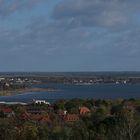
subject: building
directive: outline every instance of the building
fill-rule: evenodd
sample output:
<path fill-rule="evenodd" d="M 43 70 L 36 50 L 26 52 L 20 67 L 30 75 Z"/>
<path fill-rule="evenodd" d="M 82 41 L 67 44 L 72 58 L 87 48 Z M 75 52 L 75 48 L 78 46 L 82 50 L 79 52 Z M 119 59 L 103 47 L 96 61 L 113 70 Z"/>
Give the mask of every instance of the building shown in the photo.
<path fill-rule="evenodd" d="M 5 117 L 13 117 L 15 115 L 14 111 L 10 108 L 3 108 L 5 109 L 1 109 L 3 110 L 1 111 Z"/>
<path fill-rule="evenodd" d="M 5 79 L 6 78 L 0 77 L 0 81 L 4 81 Z"/>
<path fill-rule="evenodd" d="M 46 112 L 48 111 L 43 109 L 37 108 L 27 108 L 27 113 L 34 114 L 41 114 Z"/>
<path fill-rule="evenodd" d="M 42 124 L 50 124 L 51 122 L 50 118 L 47 114 L 46 116 L 39 114 L 32 114 L 25 112 L 20 115 L 20 119 L 24 121 L 30 120 L 38 122 Z"/>
<path fill-rule="evenodd" d="M 25 112 L 21 114 L 20 117 L 21 120 L 29 120 L 30 118 L 30 114 L 26 112 Z"/>
<path fill-rule="evenodd" d="M 41 117 L 39 120 L 40 123 L 43 124 L 51 124 L 51 120 L 50 120 L 49 116 L 43 116 L 45 117 Z"/>
<path fill-rule="evenodd" d="M 57 109 L 57 113 L 59 116 L 63 116 L 67 114 L 67 112 L 68 111 L 59 109 L 58 111 Z"/>
<path fill-rule="evenodd" d="M 37 100 L 33 99 L 33 103 L 38 104 L 45 104 L 50 105 L 50 103 L 45 101 L 46 100 Z"/>
<path fill-rule="evenodd" d="M 84 115 L 85 114 L 90 113 L 90 112 L 89 108 L 85 107 L 80 107 L 79 110 L 80 115 Z"/>
<path fill-rule="evenodd" d="M 63 118 L 65 122 L 74 122 L 79 121 L 79 116 L 76 114 L 68 114 L 63 117 Z"/>

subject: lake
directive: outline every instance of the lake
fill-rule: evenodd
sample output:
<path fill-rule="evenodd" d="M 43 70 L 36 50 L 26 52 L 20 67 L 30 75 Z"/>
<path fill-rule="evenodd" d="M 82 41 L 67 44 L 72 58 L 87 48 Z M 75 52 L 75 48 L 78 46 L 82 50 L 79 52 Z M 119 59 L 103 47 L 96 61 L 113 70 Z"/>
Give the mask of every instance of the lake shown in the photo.
<path fill-rule="evenodd" d="M 20 94 L 12 96 L 2 96 L 0 97 L 0 101 L 9 101 L 14 102 L 14 101 L 18 102 L 22 101 L 23 102 L 28 102 L 32 100 L 33 99 L 44 99 L 48 101 L 52 101 L 60 99 L 64 99 L 79 98 L 85 99 L 89 98 L 102 99 L 118 99 L 123 98 L 127 99 L 132 98 L 140 98 L 140 85 L 125 85 L 117 84 L 119 85 L 113 84 L 104 84 L 86 85 L 75 85 L 57 84 L 43 84 L 39 85 L 35 85 L 33 86 L 39 87 L 43 87 L 43 88 L 47 87 L 56 89 L 56 91 L 42 92 L 37 92 Z"/>

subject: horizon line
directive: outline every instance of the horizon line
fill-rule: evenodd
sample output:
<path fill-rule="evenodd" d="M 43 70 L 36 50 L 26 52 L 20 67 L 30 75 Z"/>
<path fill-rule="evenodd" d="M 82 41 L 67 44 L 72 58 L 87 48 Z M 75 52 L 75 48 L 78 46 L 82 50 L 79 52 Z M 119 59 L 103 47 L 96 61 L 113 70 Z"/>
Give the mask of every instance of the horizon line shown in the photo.
<path fill-rule="evenodd" d="M 114 71 L 113 70 L 111 71 L 7 71 L 3 72 L 5 71 L 0 71 L 0 73 L 93 73 L 106 72 L 119 72 L 117 73 L 122 72 L 140 72 L 140 70 L 130 71 L 129 69 L 128 71 L 126 70 L 122 71 L 124 70 L 120 71 L 116 71 L 118 70 Z"/>

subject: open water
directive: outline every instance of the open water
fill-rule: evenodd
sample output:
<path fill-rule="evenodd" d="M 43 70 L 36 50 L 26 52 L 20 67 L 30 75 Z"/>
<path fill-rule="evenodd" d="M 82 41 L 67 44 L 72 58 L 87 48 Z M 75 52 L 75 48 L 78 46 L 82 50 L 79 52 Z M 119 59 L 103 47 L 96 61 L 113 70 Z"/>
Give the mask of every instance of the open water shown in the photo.
<path fill-rule="evenodd" d="M 48 101 L 52 101 L 60 99 L 66 99 L 79 98 L 86 99 L 90 98 L 99 99 L 118 99 L 123 98 L 127 99 L 132 98 L 140 98 L 140 86 L 139 84 L 133 85 L 124 85 L 118 84 L 120 85 L 112 84 L 104 84 L 86 85 L 77 85 L 55 84 L 44 84 L 40 85 L 35 85 L 33 86 L 47 88 L 51 88 L 55 89 L 55 91 L 43 92 L 37 92 L 20 94 L 12 96 L 2 96 L 0 97 L 0 101 L 20 102 L 28 102 L 32 100 L 33 99 L 43 99 Z"/>

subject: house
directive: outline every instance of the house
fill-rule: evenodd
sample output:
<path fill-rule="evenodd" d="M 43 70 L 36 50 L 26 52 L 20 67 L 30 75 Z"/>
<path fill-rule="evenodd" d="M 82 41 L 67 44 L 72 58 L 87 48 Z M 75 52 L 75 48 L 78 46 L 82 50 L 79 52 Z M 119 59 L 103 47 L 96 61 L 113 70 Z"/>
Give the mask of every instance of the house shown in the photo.
<path fill-rule="evenodd" d="M 5 85 L 6 87 L 10 87 L 10 84 L 6 82 Z"/>
<path fill-rule="evenodd" d="M 55 106 L 50 105 L 49 107 L 48 105 L 47 112 L 50 113 L 54 113 L 55 112 L 54 107 Z"/>
<path fill-rule="evenodd" d="M 51 124 L 51 121 L 49 116 L 47 115 L 45 116 L 37 114 L 34 114 L 30 116 L 30 120 L 35 121 L 41 124 L 45 124 L 43 125 L 47 124 Z"/>
<path fill-rule="evenodd" d="M 45 116 L 40 114 L 30 114 L 26 112 L 25 112 L 20 115 L 20 119 L 25 121 L 30 120 L 38 122 L 42 124 L 47 124 L 51 123 L 51 121 L 48 115 Z"/>
<path fill-rule="evenodd" d="M 5 79 L 6 78 L 0 77 L 0 81 L 4 81 Z"/>
<path fill-rule="evenodd" d="M 28 108 L 27 111 L 27 113 L 34 114 L 41 114 L 47 112 L 47 111 L 42 109 L 36 108 Z"/>
<path fill-rule="evenodd" d="M 50 117 L 48 116 L 44 116 L 40 118 L 39 121 L 41 124 L 50 124 L 51 122 Z"/>
<path fill-rule="evenodd" d="M 63 118 L 65 122 L 74 122 L 79 121 L 79 116 L 76 114 L 68 114 L 63 117 Z"/>
<path fill-rule="evenodd" d="M 13 117 L 15 115 L 14 111 L 10 108 L 3 108 L 5 109 L 1 109 L 3 110 L 1 111 L 5 117 Z"/>
<path fill-rule="evenodd" d="M 79 110 L 80 115 L 84 115 L 85 114 L 90 113 L 90 112 L 89 108 L 85 107 L 80 107 Z"/>
<path fill-rule="evenodd" d="M 29 120 L 30 118 L 30 114 L 26 112 L 25 112 L 21 114 L 20 117 L 21 120 Z"/>
<path fill-rule="evenodd" d="M 33 99 L 33 103 L 38 104 L 45 104 L 50 105 L 50 103 L 45 101 L 46 100 L 37 100 Z"/>
<path fill-rule="evenodd" d="M 58 111 L 57 109 L 57 113 L 59 116 L 63 116 L 67 114 L 67 112 L 68 111 L 59 109 Z"/>
<path fill-rule="evenodd" d="M 44 115 L 36 114 L 31 114 L 30 116 L 30 120 L 39 121 L 43 116 Z"/>

